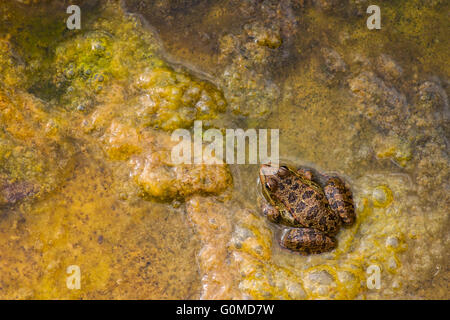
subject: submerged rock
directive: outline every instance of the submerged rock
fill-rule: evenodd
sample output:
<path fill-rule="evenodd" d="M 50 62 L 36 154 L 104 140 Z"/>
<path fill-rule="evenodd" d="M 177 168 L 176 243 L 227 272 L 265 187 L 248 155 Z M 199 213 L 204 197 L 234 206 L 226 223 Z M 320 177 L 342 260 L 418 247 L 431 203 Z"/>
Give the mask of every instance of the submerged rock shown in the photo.
<path fill-rule="evenodd" d="M 67 140 L 66 134 L 59 126 L 65 122 L 51 116 L 45 111 L 46 106 L 43 102 L 26 93 L 6 90 L 0 90 L 0 205 L 13 205 L 25 200 L 34 198 L 56 189 L 73 165 L 72 160 L 74 149 Z"/>
<path fill-rule="evenodd" d="M 141 156 L 134 157 L 131 161 L 133 168 L 133 173 L 136 182 L 142 189 L 146 196 L 162 200 L 183 199 L 196 194 L 218 194 L 226 190 L 231 184 L 231 176 L 226 165 L 190 164 L 173 164 L 170 158 L 170 152 L 166 151 L 156 151 L 150 154 L 145 153 Z"/>
<path fill-rule="evenodd" d="M 398 92 L 394 87 L 390 87 L 381 79 L 371 72 L 363 72 L 356 77 L 349 80 L 349 86 L 351 91 L 359 98 L 359 102 L 358 106 L 361 112 L 364 116 L 380 125 L 383 129 L 395 132 L 399 132 L 402 121 L 407 114 L 407 103 L 405 95 Z"/>
<path fill-rule="evenodd" d="M 7 206 L 12 205 L 34 195 L 39 192 L 39 188 L 31 183 L 25 182 L 17 182 L 13 183 L 3 182 L 3 184 L 0 180 L 0 206 Z"/>
<path fill-rule="evenodd" d="M 403 70 L 400 65 L 396 62 L 395 62 L 393 58 L 385 54 L 382 54 L 378 59 L 378 65 L 382 74 L 389 80 L 395 80 L 399 79 L 402 75 L 403 74 Z"/>

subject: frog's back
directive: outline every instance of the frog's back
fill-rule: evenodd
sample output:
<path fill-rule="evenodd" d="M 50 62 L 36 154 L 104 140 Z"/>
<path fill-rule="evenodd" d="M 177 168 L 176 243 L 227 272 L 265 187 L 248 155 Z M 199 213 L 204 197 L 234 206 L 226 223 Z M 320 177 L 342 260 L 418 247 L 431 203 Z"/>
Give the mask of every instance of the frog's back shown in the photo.
<path fill-rule="evenodd" d="M 330 206 L 320 186 L 311 181 L 306 183 L 296 176 L 292 176 L 286 179 L 283 179 L 283 190 L 280 191 L 284 194 L 281 198 L 285 206 L 290 212 L 297 223 L 304 227 L 317 229 L 329 235 L 334 235 L 338 232 L 340 224 L 339 216 L 331 210 Z"/>

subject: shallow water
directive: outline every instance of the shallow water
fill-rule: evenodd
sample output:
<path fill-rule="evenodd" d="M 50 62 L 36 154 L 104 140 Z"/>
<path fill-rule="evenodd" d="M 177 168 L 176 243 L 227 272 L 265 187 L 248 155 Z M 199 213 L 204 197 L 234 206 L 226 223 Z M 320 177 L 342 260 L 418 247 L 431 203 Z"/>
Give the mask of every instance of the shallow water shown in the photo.
<path fill-rule="evenodd" d="M 3 207 L 0 218 L 0 297 L 7 298 L 193 299 L 202 298 L 311 299 L 444 298 L 448 296 L 448 98 L 448 40 L 446 34 L 448 4 L 394 1 L 383 7 L 383 29 L 370 32 L 365 26 L 365 8 L 351 0 L 343 6 L 333 6 L 334 1 L 266 3 L 223 1 L 148 2 L 145 7 L 130 0 L 123 3 L 127 11 L 141 15 L 129 17 L 118 4 L 90 8 L 85 30 L 70 34 L 52 18 L 39 23 L 28 17 L 63 8 L 58 5 L 43 5 L 32 14 L 27 6 L 11 2 L 1 13 L 18 22 L 2 25 L 1 102 L 3 140 L 37 151 L 55 178 L 33 164 L 15 179 L 34 182 L 40 189 L 35 197 Z M 186 168 L 177 173 L 167 162 L 168 136 L 177 127 L 191 128 L 197 118 L 216 128 L 276 128 L 280 130 L 280 157 L 284 162 L 342 176 L 351 186 L 357 207 L 357 224 L 340 232 L 336 251 L 306 257 L 281 249 L 276 240 L 281 229 L 267 221 L 259 211 L 258 165 L 230 165 L 232 183 L 226 168 Z M 66 267 L 78 264 L 82 273 L 81 290 L 68 290 Z M 381 289 L 367 288 L 368 267 L 379 266 L 381 274 Z M 9 178 L 13 168 L 24 160 L 9 157 L 9 145 L 5 144 L 4 173 Z M 205 114 L 185 108 L 204 100 L 193 91 L 202 91 L 210 111 Z M 49 28 L 35 48 L 29 49 L 42 22 Z M 8 101 L 25 101 L 42 112 L 37 120 L 25 105 Z M 25 122 L 31 128 L 28 142 L 23 136 Z M 45 148 L 55 143 L 64 156 Z M 149 108 L 148 95 L 157 103 Z M 15 78 L 13 69 L 23 73 Z"/>

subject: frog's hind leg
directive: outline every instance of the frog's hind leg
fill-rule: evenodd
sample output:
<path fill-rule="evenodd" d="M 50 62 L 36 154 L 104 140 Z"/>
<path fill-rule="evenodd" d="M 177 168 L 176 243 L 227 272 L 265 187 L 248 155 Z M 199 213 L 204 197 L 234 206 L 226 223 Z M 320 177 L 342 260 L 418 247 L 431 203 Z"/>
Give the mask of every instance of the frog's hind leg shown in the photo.
<path fill-rule="evenodd" d="M 313 180 L 313 174 L 312 170 L 304 168 L 298 168 L 296 173 L 303 177 L 307 179 L 308 180 Z"/>
<path fill-rule="evenodd" d="M 312 169 L 305 167 L 301 167 L 296 169 L 297 174 L 301 176 L 307 180 L 309 180 L 320 186 L 323 186 L 325 181 L 329 178 L 328 177 L 313 169 Z"/>
<path fill-rule="evenodd" d="M 309 228 L 292 228 L 287 231 L 283 234 L 281 238 L 280 245 L 285 248 L 298 252 L 305 255 L 314 254 L 331 251 L 336 247 L 337 243 L 335 238 L 329 236 L 315 229 Z"/>
<path fill-rule="evenodd" d="M 349 187 L 345 183 L 345 182 L 338 177 L 329 177 L 326 184 L 324 188 L 325 195 L 330 205 L 332 210 L 336 212 L 340 217 L 344 225 L 351 225 L 355 222 L 356 216 L 353 201 L 352 193 Z"/>

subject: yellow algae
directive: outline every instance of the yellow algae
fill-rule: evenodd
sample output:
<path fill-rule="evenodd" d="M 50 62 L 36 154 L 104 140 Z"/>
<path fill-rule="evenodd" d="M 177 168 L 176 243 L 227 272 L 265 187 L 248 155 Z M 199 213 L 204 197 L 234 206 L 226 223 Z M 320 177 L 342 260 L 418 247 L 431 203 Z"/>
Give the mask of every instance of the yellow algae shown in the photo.
<path fill-rule="evenodd" d="M 27 214 L 26 220 L 30 227 L 26 227 L 23 221 L 11 215 L 1 230 L 7 232 L 8 224 L 17 221 L 17 233 L 26 232 L 20 237 L 23 249 L 18 241 L 2 239 L 2 258 L 0 265 L 3 274 L 11 276 L 3 277 L 1 281 L 15 281 L 23 284 L 20 278 L 28 277 L 30 292 L 28 298 L 113 298 L 149 298 L 153 297 L 180 298 L 188 298 L 196 294 L 195 239 L 190 244 L 178 240 L 190 238 L 190 232 L 175 212 L 167 212 L 164 208 L 142 203 L 138 206 L 130 206 L 118 200 L 114 193 L 108 192 L 109 186 L 115 184 L 111 176 L 102 174 L 108 168 L 100 168 L 94 162 L 81 158 L 79 162 L 80 168 L 77 175 L 57 194 L 51 200 L 37 204 Z M 67 274 L 66 270 L 69 265 L 78 265 L 81 271 L 81 290 L 69 290 L 66 285 Z M 13 257 L 26 266 L 29 260 L 34 266 L 34 271 L 27 274 L 20 274 L 11 275 L 10 268 Z M 2 296 L 6 297 L 14 295 L 14 287 L 3 286 Z M 164 247 L 170 247 L 171 251 L 163 255 Z M 158 284 L 162 281 L 168 284 L 162 287 Z M 9 241 L 10 246 L 4 247 L 5 241 Z"/>
<path fill-rule="evenodd" d="M 136 182 L 142 189 L 147 196 L 163 200 L 178 198 L 182 199 L 194 194 L 210 194 L 219 193 L 225 190 L 231 183 L 231 177 L 225 165 L 191 164 L 173 165 L 170 157 L 170 153 L 166 151 L 159 151 L 151 154 L 146 154 L 133 158 L 131 163 L 134 168 L 133 172 Z"/>
<path fill-rule="evenodd" d="M 230 235 L 232 230 L 232 226 L 229 215 L 220 204 L 207 198 L 195 197 L 188 201 L 187 212 L 190 220 L 198 233 L 203 244 L 203 247 L 199 255 L 200 268 L 202 275 L 202 291 L 201 298 L 206 299 L 239 299 L 243 297 L 237 288 L 237 283 L 238 275 L 236 265 L 228 260 L 227 245 L 230 240 Z"/>
<path fill-rule="evenodd" d="M 394 136 L 384 137 L 379 136 L 374 139 L 374 146 L 376 151 L 376 155 L 378 159 L 390 158 L 398 164 L 404 168 L 412 158 L 412 154 L 410 145 L 405 141 L 399 138 Z"/>
<path fill-rule="evenodd" d="M 238 250 L 242 251 L 253 256 L 258 259 L 265 260 L 269 260 L 271 255 L 272 239 L 273 234 L 270 229 L 267 228 L 264 222 L 257 218 L 252 212 L 244 211 L 239 222 L 240 227 L 244 229 L 239 230 L 246 234 L 242 235 L 235 234 L 235 242 L 233 243 L 233 247 Z"/>
<path fill-rule="evenodd" d="M 0 39 L 0 75 L 1 81 L 5 86 L 12 87 L 16 87 L 20 85 L 24 80 L 25 75 L 24 70 L 25 66 L 18 61 L 17 57 L 14 57 L 11 46 L 10 42 L 6 39 Z"/>
<path fill-rule="evenodd" d="M 392 192 L 387 186 L 377 186 L 373 191 L 373 203 L 375 207 L 387 207 L 393 201 L 393 197 Z"/>
<path fill-rule="evenodd" d="M 101 138 L 105 145 L 105 149 L 110 159 L 115 160 L 128 160 L 131 155 L 140 153 L 143 151 L 139 145 L 139 136 L 135 128 L 129 127 L 123 124 L 113 121 L 110 126 L 105 133 Z"/>
<path fill-rule="evenodd" d="M 72 165 L 71 158 L 74 150 L 68 141 L 64 131 L 60 126 L 66 123 L 60 119 L 58 114 L 50 115 L 45 110 L 46 105 L 32 95 L 22 92 L 12 92 L 8 90 L 0 90 L 0 119 L 2 126 L 0 134 L 0 183 L 4 188 L 0 193 L 0 205 L 19 202 L 27 198 L 39 197 L 56 188 Z"/>

